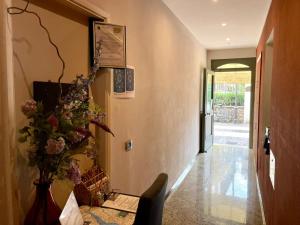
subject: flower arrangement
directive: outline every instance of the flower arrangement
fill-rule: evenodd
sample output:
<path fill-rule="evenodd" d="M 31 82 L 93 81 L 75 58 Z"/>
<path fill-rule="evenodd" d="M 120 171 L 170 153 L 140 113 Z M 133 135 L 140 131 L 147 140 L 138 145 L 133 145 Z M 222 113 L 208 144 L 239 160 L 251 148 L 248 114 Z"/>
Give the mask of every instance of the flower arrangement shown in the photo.
<path fill-rule="evenodd" d="M 58 104 L 53 112 L 44 113 L 43 102 L 37 102 L 32 99 L 26 101 L 22 106 L 22 111 L 28 120 L 28 124 L 19 130 L 21 135 L 19 139 L 20 142 L 28 142 L 30 146 L 28 152 L 29 166 L 38 167 L 40 174 L 39 183 L 51 183 L 55 178 L 62 179 L 67 177 L 77 185 L 81 180 L 78 162 L 73 156 L 79 154 L 86 154 L 91 157 L 95 155 L 92 148 L 83 148 L 89 144 L 91 138 L 95 138 L 89 130 L 89 124 L 93 124 L 107 132 L 113 134 L 111 130 L 102 122 L 105 115 L 98 105 L 89 103 L 88 91 L 95 78 L 97 67 L 95 66 L 90 74 L 86 78 L 82 75 L 77 76 L 68 92 L 65 96 L 59 98 Z"/>

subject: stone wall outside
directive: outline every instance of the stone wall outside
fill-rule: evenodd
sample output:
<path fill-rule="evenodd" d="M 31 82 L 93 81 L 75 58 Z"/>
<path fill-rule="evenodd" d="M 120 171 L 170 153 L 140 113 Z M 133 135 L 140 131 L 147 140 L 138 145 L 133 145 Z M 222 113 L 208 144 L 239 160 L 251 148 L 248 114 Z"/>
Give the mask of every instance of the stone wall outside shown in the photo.
<path fill-rule="evenodd" d="M 225 106 L 215 105 L 214 108 L 214 120 L 215 122 L 230 123 L 244 123 L 244 106 L 236 106 L 238 107 L 232 106 Z"/>

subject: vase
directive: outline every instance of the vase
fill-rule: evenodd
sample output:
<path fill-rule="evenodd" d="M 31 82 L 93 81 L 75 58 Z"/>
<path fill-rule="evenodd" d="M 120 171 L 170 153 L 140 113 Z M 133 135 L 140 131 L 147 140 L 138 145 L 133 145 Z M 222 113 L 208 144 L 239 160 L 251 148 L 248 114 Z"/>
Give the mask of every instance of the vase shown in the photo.
<path fill-rule="evenodd" d="M 51 191 L 51 183 L 35 183 L 36 189 L 36 196 L 34 202 L 25 219 L 24 225 L 60 225 L 59 219 L 60 213 L 61 215 L 61 210 L 56 203 L 53 198 Z"/>

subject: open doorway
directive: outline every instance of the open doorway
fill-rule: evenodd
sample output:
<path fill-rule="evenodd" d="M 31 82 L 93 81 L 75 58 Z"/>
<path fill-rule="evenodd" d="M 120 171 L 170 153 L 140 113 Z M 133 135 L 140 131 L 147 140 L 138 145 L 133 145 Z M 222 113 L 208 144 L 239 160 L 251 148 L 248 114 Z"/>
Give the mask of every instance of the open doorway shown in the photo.
<path fill-rule="evenodd" d="M 255 75 L 255 58 L 245 58 L 243 59 L 232 59 L 212 60 L 212 68 L 215 72 L 214 77 L 214 96 L 213 105 L 214 117 L 213 135 L 214 145 L 228 145 L 252 148 L 253 116 L 253 103 Z"/>
<path fill-rule="evenodd" d="M 251 91 L 251 71 L 236 71 L 232 72 L 215 72 L 214 105 L 214 145 L 236 145 L 245 147 L 249 146 L 250 119 Z"/>

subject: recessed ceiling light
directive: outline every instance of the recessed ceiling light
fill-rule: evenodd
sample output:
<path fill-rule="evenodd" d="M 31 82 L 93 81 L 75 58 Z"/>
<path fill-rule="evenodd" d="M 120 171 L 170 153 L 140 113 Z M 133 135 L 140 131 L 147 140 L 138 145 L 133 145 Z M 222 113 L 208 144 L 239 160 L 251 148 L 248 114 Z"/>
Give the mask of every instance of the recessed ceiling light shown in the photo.
<path fill-rule="evenodd" d="M 230 38 L 226 38 L 226 40 L 228 43 L 231 39 Z"/>
<path fill-rule="evenodd" d="M 221 24 L 223 27 L 227 26 L 227 23 L 223 23 Z"/>
<path fill-rule="evenodd" d="M 216 3 L 219 1 L 217 0 L 211 0 Z"/>

